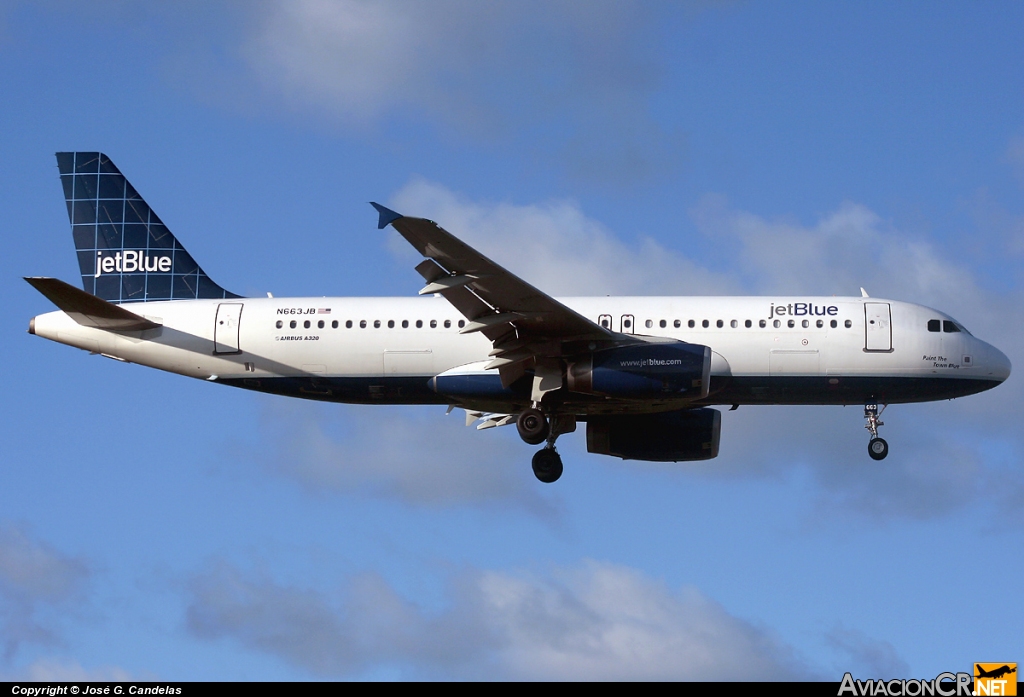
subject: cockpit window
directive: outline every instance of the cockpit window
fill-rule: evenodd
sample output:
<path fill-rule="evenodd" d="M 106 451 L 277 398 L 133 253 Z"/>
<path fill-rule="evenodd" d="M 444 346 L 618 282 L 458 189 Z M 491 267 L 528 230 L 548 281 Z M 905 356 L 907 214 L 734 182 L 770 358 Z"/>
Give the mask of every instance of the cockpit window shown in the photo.
<path fill-rule="evenodd" d="M 961 331 L 961 330 L 954 322 L 947 320 L 943 320 L 943 333 L 957 333 Z"/>
<path fill-rule="evenodd" d="M 933 319 L 928 321 L 927 326 L 928 332 L 939 332 L 940 330 L 941 321 L 937 319 Z"/>

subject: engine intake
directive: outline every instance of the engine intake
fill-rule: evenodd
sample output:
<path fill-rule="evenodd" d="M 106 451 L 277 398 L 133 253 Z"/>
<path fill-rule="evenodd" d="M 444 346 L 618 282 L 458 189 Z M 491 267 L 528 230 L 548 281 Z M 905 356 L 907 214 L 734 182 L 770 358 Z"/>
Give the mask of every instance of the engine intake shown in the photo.
<path fill-rule="evenodd" d="M 603 395 L 625 398 L 641 398 L 676 396 L 684 396 L 696 399 L 707 397 L 709 391 L 712 350 L 706 346 L 681 342 L 620 347 L 598 351 L 570 364 L 567 371 L 567 386 L 570 391 L 588 394 Z"/>
<path fill-rule="evenodd" d="M 714 409 L 703 408 L 651 414 L 588 417 L 587 428 L 587 452 L 616 456 L 623 459 L 668 462 L 707 460 L 718 456 L 721 422 L 721 413 Z"/>

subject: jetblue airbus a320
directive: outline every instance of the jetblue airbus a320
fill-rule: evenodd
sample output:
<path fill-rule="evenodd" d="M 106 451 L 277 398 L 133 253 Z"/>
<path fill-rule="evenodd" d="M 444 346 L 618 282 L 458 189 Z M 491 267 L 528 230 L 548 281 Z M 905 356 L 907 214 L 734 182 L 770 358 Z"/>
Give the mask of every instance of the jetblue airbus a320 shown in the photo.
<path fill-rule="evenodd" d="M 60 309 L 31 319 L 30 333 L 108 357 L 232 386 L 305 399 L 364 404 L 435 404 L 466 409 L 468 421 L 481 429 L 515 423 L 524 442 L 545 446 L 533 456 L 533 471 L 542 482 L 554 482 L 563 471 L 555 440 L 585 422 L 588 451 L 622 458 L 655 461 L 707 460 L 718 455 L 721 417 L 713 405 L 792 404 L 825 405 L 863 404 L 871 458 L 882 460 L 889 448 L 878 435 L 880 405 L 958 398 L 993 388 L 1008 378 L 1012 367 L 1006 356 L 945 313 L 912 303 L 862 297 L 605 297 L 556 299 L 520 279 L 428 219 L 403 216 L 375 203 L 381 230 L 389 224 L 426 258 L 415 269 L 426 281 L 419 298 L 245 298 L 227 291 L 212 281 L 115 166 L 102 152 L 56 154 L 85 290 L 49 277 L 25 279 Z"/>

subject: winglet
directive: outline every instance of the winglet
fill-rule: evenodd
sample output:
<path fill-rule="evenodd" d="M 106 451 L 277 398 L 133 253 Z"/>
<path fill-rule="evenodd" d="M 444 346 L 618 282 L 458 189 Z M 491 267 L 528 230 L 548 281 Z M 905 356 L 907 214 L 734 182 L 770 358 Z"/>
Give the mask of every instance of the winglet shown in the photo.
<path fill-rule="evenodd" d="M 396 220 L 403 217 L 402 215 L 379 204 L 371 201 L 371 205 L 377 210 L 379 214 L 378 229 L 383 229 Z"/>

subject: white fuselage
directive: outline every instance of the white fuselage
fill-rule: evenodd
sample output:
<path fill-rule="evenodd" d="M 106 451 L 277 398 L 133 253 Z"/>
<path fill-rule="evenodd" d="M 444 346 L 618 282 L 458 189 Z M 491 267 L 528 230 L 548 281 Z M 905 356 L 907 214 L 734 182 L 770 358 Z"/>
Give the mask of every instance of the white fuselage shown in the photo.
<path fill-rule="evenodd" d="M 429 296 L 421 298 L 252 298 L 131 303 L 123 306 L 162 325 L 159 329 L 118 333 L 80 325 L 60 310 L 33 318 L 31 331 L 39 336 L 104 355 L 192 377 L 225 382 L 242 387 L 330 401 L 385 403 L 466 403 L 434 394 L 425 386 L 431 377 L 455 369 L 492 375 L 497 371 L 483 371 L 492 344 L 480 333 L 460 334 L 462 316 L 442 298 Z M 1010 374 L 1010 362 L 1000 351 L 964 331 L 947 315 L 920 305 L 874 298 L 670 297 L 580 297 L 560 300 L 578 313 L 617 332 L 665 337 L 712 348 L 712 392 L 703 403 L 854 403 L 868 399 L 891 402 L 922 401 L 970 394 L 998 384 Z"/>

